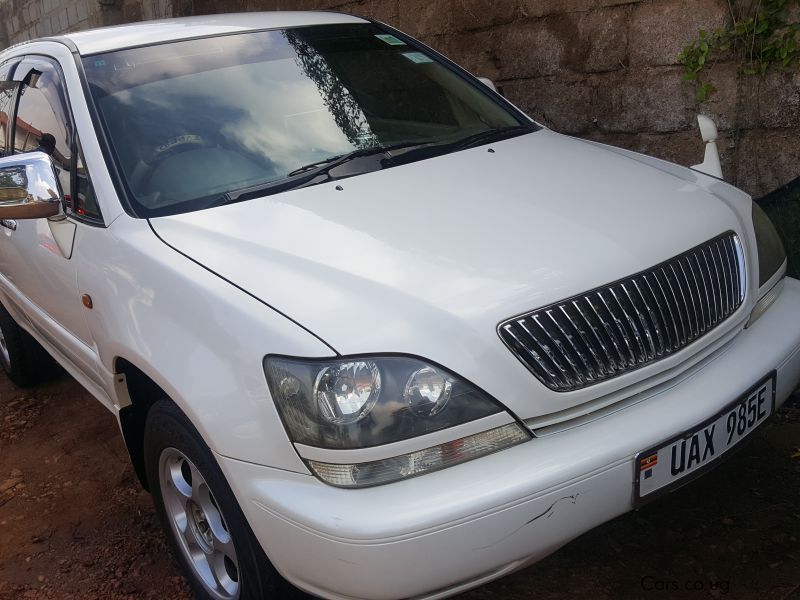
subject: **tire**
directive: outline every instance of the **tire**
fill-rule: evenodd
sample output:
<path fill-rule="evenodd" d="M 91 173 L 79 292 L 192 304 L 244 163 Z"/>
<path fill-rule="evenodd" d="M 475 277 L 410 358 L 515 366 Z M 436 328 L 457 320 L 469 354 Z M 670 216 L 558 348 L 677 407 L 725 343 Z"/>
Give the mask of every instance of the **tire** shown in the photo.
<path fill-rule="evenodd" d="M 49 374 L 52 370 L 52 360 L 43 348 L 25 331 L 20 328 L 4 307 L 0 303 L 0 365 L 13 383 L 20 387 L 29 387 L 39 382 L 45 374 Z"/>
<path fill-rule="evenodd" d="M 144 445 L 145 470 L 157 513 L 167 536 L 171 548 L 185 575 L 196 598 L 206 600 L 246 600 L 281 599 L 294 596 L 296 592 L 280 576 L 271 564 L 251 530 L 223 474 L 211 452 L 197 431 L 176 405 L 166 398 L 155 403 L 148 412 L 145 428 Z M 179 527 L 178 522 L 183 523 L 183 534 Z"/>

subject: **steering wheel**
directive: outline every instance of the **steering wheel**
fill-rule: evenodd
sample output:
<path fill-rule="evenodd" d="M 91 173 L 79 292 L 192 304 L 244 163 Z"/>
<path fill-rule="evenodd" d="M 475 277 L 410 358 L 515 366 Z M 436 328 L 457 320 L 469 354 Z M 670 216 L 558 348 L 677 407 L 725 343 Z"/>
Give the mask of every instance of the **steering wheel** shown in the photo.
<path fill-rule="evenodd" d="M 195 134 L 184 134 L 169 139 L 154 149 L 148 158 L 140 160 L 134 168 L 130 178 L 131 187 L 135 190 L 144 190 L 155 172 L 164 161 L 171 157 L 184 152 L 191 151 L 211 146 L 202 136 Z"/>

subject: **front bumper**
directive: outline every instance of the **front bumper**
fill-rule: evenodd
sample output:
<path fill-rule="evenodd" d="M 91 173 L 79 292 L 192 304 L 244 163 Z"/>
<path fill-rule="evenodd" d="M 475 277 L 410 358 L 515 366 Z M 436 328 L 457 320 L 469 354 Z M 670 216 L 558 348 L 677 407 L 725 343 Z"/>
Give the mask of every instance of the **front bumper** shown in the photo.
<path fill-rule="evenodd" d="M 362 490 L 346 490 L 330 487 L 312 477 L 217 457 L 256 535 L 276 568 L 297 587 L 326 598 L 392 599 L 445 597 L 493 579 L 546 556 L 582 533 L 633 508 L 634 455 L 700 423 L 726 406 L 772 369 L 777 371 L 776 405 L 781 406 L 800 380 L 800 282 L 788 278 L 779 299 L 751 328 L 744 330 L 715 358 L 642 401 L 600 419 L 474 461 L 406 481 Z"/>

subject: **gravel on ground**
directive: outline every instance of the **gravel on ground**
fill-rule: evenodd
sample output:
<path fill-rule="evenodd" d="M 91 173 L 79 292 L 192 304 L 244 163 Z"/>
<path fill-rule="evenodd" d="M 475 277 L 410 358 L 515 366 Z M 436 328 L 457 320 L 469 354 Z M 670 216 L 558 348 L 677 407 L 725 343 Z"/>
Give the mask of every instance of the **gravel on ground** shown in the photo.
<path fill-rule="evenodd" d="M 0 373 L 0 600 L 37 599 L 114 600 L 152 598 L 182 600 L 191 595 L 170 554 L 152 508 L 150 496 L 138 486 L 114 417 L 67 375 L 28 391 L 16 388 Z M 539 564 L 462 595 L 462 600 L 590 598 L 594 599 L 680 599 L 727 598 L 762 600 L 800 600 L 800 401 L 795 400 L 741 451 L 701 479 L 661 499 L 585 534 Z"/>

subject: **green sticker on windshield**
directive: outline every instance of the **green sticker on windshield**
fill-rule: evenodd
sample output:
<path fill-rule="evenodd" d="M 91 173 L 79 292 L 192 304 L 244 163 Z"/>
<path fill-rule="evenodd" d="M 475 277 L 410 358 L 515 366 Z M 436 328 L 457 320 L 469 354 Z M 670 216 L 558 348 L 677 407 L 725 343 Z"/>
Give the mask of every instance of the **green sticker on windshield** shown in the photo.
<path fill-rule="evenodd" d="M 411 52 L 407 53 L 403 53 L 404 57 L 417 64 L 430 63 L 435 62 L 431 58 L 420 52 Z"/>
<path fill-rule="evenodd" d="M 388 34 L 376 34 L 375 37 L 392 46 L 398 46 L 405 45 L 407 44 L 395 36 Z"/>

